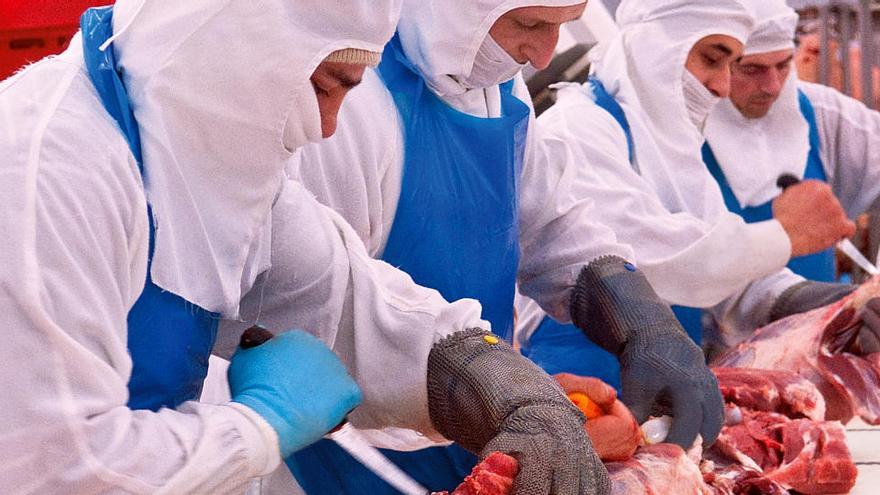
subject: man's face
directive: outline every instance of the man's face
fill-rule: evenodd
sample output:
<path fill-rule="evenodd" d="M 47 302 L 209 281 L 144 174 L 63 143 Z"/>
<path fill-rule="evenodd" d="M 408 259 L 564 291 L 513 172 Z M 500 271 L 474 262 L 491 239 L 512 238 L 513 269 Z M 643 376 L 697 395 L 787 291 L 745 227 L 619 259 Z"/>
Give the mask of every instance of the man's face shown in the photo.
<path fill-rule="evenodd" d="M 730 36 L 717 34 L 704 37 L 694 45 L 688 55 L 685 66 L 688 71 L 693 75 L 711 92 L 716 96 L 723 98 L 729 96 L 731 81 L 731 64 L 741 56 L 743 47 L 739 41 Z"/>
<path fill-rule="evenodd" d="M 322 137 L 327 138 L 334 134 L 337 126 L 337 115 L 344 98 L 349 91 L 360 83 L 365 70 L 365 65 L 323 61 L 316 69 L 310 79 L 314 88 L 318 103 L 321 119 Z"/>
<path fill-rule="evenodd" d="M 730 99 L 736 107 L 745 117 L 755 119 L 764 117 L 778 98 L 791 71 L 794 52 L 790 49 L 744 56 L 732 66 Z"/>
<path fill-rule="evenodd" d="M 587 5 L 586 1 L 580 4 L 564 7 L 525 7 L 512 10 L 500 17 L 492 26 L 489 33 L 498 44 L 520 64 L 529 63 L 536 69 L 542 69 L 548 66 L 553 56 L 557 43 L 561 25 L 581 17 Z"/>

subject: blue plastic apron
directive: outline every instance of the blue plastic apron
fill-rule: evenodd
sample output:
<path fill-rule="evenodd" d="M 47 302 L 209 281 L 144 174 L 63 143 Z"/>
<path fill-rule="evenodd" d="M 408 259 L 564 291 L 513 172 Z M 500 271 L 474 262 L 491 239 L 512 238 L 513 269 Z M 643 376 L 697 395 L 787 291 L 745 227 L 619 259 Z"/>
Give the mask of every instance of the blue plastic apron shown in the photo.
<path fill-rule="evenodd" d="M 386 47 L 379 71 L 386 86 L 392 94 L 404 126 L 405 154 L 402 188 L 394 222 L 382 259 L 406 272 L 419 284 L 437 290 L 449 301 L 467 297 L 479 300 L 483 307 L 483 317 L 492 323 L 493 332 L 508 340 L 512 339 L 514 290 L 519 255 L 517 201 L 517 180 L 522 164 L 530 108 L 512 94 L 512 81 L 502 86 L 502 117 L 489 119 L 474 117 L 455 110 L 431 92 L 401 50 L 397 36 Z M 295 454 L 295 462 L 288 463 L 305 490 L 312 495 L 337 494 L 393 494 L 397 492 L 330 441 L 324 440 Z M 434 491 L 454 489 L 475 465 L 476 458 L 458 446 L 405 453 L 384 451 L 389 458 L 424 486 Z"/>
<path fill-rule="evenodd" d="M 146 284 L 141 295 L 128 314 L 128 344 L 133 363 L 133 370 L 129 385 L 129 408 L 157 410 L 162 407 L 174 408 L 185 401 L 198 398 L 207 372 L 208 360 L 216 336 L 219 319 L 217 315 L 206 311 L 169 292 L 164 291 L 152 283 L 149 273 L 151 260 L 148 260 Z M 112 7 L 87 9 L 81 18 L 85 64 L 91 81 L 96 89 L 105 108 L 118 124 L 143 174 L 141 149 L 138 129 L 124 85 L 116 69 L 116 63 L 112 45 L 102 52 L 98 47 L 112 35 Z M 151 215 L 148 210 L 150 226 L 150 259 L 154 249 L 154 230 Z"/>
<path fill-rule="evenodd" d="M 703 160 L 721 188 L 727 208 L 731 211 L 741 216 L 748 223 L 764 221 L 772 219 L 772 200 L 759 206 L 742 208 L 732 190 L 708 143 L 703 146 Z M 836 282 L 835 256 L 833 248 L 825 251 L 792 259 L 788 265 L 791 270 L 811 280 L 826 282 Z M 809 124 L 809 137 L 810 149 L 804 175 L 804 179 L 813 179 L 825 182 L 827 180 L 820 154 L 821 148 L 815 114 L 813 107 L 806 95 L 799 90 L 799 101 L 801 113 Z"/>

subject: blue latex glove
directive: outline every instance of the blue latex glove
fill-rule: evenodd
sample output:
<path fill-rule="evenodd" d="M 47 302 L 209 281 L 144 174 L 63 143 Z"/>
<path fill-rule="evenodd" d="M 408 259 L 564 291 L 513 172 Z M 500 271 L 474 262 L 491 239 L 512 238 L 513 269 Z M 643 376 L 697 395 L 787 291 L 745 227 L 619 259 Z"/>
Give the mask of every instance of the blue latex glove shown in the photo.
<path fill-rule="evenodd" d="M 249 349 L 238 348 L 231 361 L 228 376 L 233 401 L 246 405 L 262 416 L 274 429 L 278 435 L 282 459 L 316 441 L 344 420 L 345 415 L 361 402 L 361 392 L 336 355 L 318 339 L 303 331 L 293 330 L 277 336 L 260 346 Z"/>

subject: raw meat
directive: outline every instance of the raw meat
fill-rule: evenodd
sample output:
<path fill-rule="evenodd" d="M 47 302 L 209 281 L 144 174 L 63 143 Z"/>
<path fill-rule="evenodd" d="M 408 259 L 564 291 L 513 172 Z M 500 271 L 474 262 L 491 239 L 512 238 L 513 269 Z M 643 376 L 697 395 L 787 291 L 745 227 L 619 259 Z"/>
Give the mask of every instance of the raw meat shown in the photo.
<path fill-rule="evenodd" d="M 518 464 L 515 458 L 499 452 L 493 452 L 474 468 L 461 484 L 453 491 L 451 495 L 507 495 L 512 492 L 513 484 L 518 471 Z M 449 492 L 436 492 L 431 495 L 450 495 Z"/>
<path fill-rule="evenodd" d="M 743 409 L 743 421 L 737 425 L 724 427 L 718 439 L 707 454 L 710 459 L 730 459 L 754 472 L 762 471 L 766 478 L 787 489 L 793 489 L 802 494 L 823 494 L 846 493 L 854 486 L 857 475 L 857 469 L 846 446 L 844 430 L 841 424 L 835 421 L 815 421 L 807 419 L 790 419 L 780 414 Z M 723 479 L 723 474 L 714 473 Z M 750 493 L 740 491 L 731 493 Z"/>
<path fill-rule="evenodd" d="M 792 418 L 803 417 L 818 420 L 825 419 L 825 401 L 813 383 L 789 371 L 761 370 L 742 368 L 711 368 L 718 380 L 724 400 L 737 406 L 757 411 L 777 412 Z"/>
<path fill-rule="evenodd" d="M 705 459 L 701 464 L 701 469 L 704 473 L 704 480 L 714 494 L 719 495 L 788 495 L 789 491 L 783 486 L 767 477 L 761 472 L 736 464 L 728 464 L 724 461 L 721 465 Z"/>
<path fill-rule="evenodd" d="M 848 296 L 834 304 L 783 319 L 759 329 L 748 339 L 722 355 L 711 364 L 717 367 L 769 369 L 791 371 L 815 384 L 826 401 L 826 419 L 847 422 L 856 414 L 870 424 L 880 425 L 880 355 L 861 356 L 854 352 L 853 342 L 861 321 L 861 309 L 869 299 L 880 296 L 880 277 L 875 277 Z"/>
<path fill-rule="evenodd" d="M 696 462 L 687 455 L 679 446 L 672 444 L 659 444 L 640 448 L 632 458 L 626 461 L 606 463 L 612 486 L 611 495 L 623 495 L 714 494 L 703 480 L 703 476 Z"/>

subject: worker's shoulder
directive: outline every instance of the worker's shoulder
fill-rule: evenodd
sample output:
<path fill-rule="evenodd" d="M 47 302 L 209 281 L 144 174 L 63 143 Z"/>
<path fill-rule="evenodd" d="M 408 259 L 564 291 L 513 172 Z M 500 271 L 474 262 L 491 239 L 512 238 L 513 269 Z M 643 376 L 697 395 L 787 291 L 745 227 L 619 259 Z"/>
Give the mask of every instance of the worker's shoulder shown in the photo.
<path fill-rule="evenodd" d="M 0 118 L 9 123 L 0 134 L 0 152 L 5 156 L 7 171 L 17 170 L 26 175 L 37 176 L 45 186 L 93 191 L 103 184 L 126 185 L 130 190 L 139 186 L 140 179 L 124 138 L 115 123 L 103 108 L 95 90 L 83 68 L 58 60 L 47 59 L 24 70 L 0 88 Z"/>
<path fill-rule="evenodd" d="M 598 146 L 602 146 L 609 141 L 627 147 L 627 139 L 624 129 L 611 113 L 596 103 L 592 90 L 587 85 L 568 83 L 557 88 L 557 102 L 541 115 L 537 121 L 546 135 L 564 135 L 568 137 L 577 136 L 579 141 L 591 142 Z"/>
<path fill-rule="evenodd" d="M 104 155 L 125 150 L 127 146 L 116 124 L 104 109 L 95 89 L 82 67 L 66 63 L 59 58 L 44 60 L 27 68 L 0 87 L 0 108 L 12 124 L 8 133 L 0 133 L 0 139 L 4 146 L 27 146 L 30 152 L 39 151 L 42 157 L 48 154 L 59 153 L 71 160 L 81 157 L 87 159 L 93 153 Z"/>
<path fill-rule="evenodd" d="M 798 88 L 806 97 L 814 108 L 818 111 L 830 109 L 838 109 L 851 106 L 864 106 L 861 102 L 829 86 L 816 83 L 798 80 Z"/>

